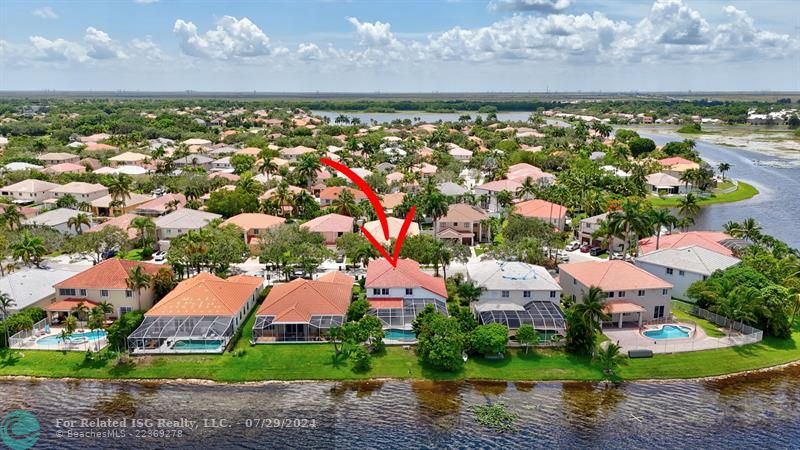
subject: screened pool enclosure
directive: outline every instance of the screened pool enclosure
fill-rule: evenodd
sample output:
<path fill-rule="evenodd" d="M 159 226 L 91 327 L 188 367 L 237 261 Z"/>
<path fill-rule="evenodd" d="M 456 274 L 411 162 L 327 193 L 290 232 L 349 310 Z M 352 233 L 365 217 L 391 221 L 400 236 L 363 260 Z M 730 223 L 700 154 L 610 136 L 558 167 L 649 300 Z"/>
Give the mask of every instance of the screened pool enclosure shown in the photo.
<path fill-rule="evenodd" d="M 445 302 L 437 299 L 418 299 L 411 298 L 407 299 L 402 299 L 402 302 L 398 302 L 398 307 L 385 307 L 385 306 L 370 308 L 368 314 L 373 315 L 379 318 L 383 324 L 384 329 L 410 330 L 413 322 L 419 312 L 421 312 L 428 304 L 432 304 L 438 312 L 444 315 L 448 315 L 447 307 Z"/>
<path fill-rule="evenodd" d="M 275 317 L 263 315 L 264 316 L 257 316 L 253 330 L 253 340 L 256 342 L 312 342 L 325 340 L 329 329 L 334 326 L 341 326 L 344 322 L 344 315 L 313 315 L 308 322 L 295 322 L 291 323 L 283 322 L 273 322 Z"/>
<path fill-rule="evenodd" d="M 528 324 L 538 331 L 563 333 L 566 328 L 563 313 L 557 305 L 548 301 L 531 301 L 522 306 L 511 304 L 498 304 L 476 305 L 475 309 L 478 313 L 481 324 L 498 323 L 506 326 L 512 330 L 518 329 L 523 324 Z"/>
<path fill-rule="evenodd" d="M 145 318 L 141 325 L 127 338 L 128 348 L 135 354 L 160 353 L 222 353 L 234 333 L 233 317 L 229 316 L 152 316 Z"/>

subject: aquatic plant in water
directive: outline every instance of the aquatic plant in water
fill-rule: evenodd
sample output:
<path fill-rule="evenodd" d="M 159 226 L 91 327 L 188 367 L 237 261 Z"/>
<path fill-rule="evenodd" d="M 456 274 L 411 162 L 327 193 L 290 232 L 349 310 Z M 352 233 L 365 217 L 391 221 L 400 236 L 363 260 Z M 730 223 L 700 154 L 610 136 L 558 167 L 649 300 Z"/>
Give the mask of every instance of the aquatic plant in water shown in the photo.
<path fill-rule="evenodd" d="M 503 403 L 493 403 L 495 404 L 477 405 L 473 405 L 469 408 L 475 413 L 476 420 L 478 423 L 499 433 L 506 431 L 514 430 L 513 422 L 517 419 L 517 415 L 509 410 Z"/>

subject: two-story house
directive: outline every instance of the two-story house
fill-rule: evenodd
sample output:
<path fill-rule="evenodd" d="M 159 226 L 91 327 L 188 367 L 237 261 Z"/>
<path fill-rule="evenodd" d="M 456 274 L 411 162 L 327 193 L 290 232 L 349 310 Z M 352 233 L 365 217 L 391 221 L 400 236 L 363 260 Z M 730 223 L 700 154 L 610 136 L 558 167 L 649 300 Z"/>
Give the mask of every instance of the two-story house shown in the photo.
<path fill-rule="evenodd" d="M 159 247 L 163 250 L 169 247 L 169 241 L 182 235 L 191 230 L 197 230 L 206 226 L 213 220 L 223 217 L 218 214 L 186 208 L 181 208 L 155 219 L 156 231 L 159 242 Z"/>
<path fill-rule="evenodd" d="M 484 222 L 489 219 L 489 215 L 481 208 L 467 204 L 460 203 L 450 205 L 446 215 L 437 220 L 435 234 L 438 239 L 451 239 L 470 246 L 475 245 L 476 242 L 487 242 L 490 238 L 490 227 Z"/>
<path fill-rule="evenodd" d="M 591 287 L 598 287 L 606 295 L 606 312 L 611 315 L 611 323 L 617 324 L 621 328 L 624 322 L 635 322 L 640 324 L 644 321 L 669 317 L 671 312 L 672 284 L 628 262 L 619 260 L 591 261 L 559 265 L 559 281 L 564 294 L 580 303 Z"/>
<path fill-rule="evenodd" d="M 0 191 L 0 195 L 7 197 L 16 203 L 39 203 L 55 196 L 50 190 L 60 187 L 59 184 L 41 180 L 33 179 L 28 179 L 3 187 Z"/>

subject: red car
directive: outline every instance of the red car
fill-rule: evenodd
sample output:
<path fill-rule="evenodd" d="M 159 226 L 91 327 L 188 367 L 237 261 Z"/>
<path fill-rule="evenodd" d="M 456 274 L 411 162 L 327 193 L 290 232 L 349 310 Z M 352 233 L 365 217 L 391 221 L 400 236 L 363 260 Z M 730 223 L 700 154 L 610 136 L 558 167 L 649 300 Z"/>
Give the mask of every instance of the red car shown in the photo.
<path fill-rule="evenodd" d="M 587 253 L 590 251 L 591 247 L 589 244 L 585 244 L 580 247 L 580 252 L 583 253 Z"/>

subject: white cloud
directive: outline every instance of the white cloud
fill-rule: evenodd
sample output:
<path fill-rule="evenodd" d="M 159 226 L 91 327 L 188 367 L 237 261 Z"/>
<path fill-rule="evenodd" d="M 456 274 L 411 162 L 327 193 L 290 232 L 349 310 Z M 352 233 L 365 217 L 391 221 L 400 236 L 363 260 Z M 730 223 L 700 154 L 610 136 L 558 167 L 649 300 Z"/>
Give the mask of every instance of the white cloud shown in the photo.
<path fill-rule="evenodd" d="M 149 4 L 156 3 L 160 0 L 133 0 L 138 4 Z"/>
<path fill-rule="evenodd" d="M 175 23 L 173 30 L 181 39 L 180 44 L 182 51 L 188 55 L 201 58 L 225 60 L 229 59 L 258 57 L 272 54 L 273 50 L 270 45 L 270 38 L 254 23 L 247 18 L 238 19 L 230 16 L 225 16 L 217 22 L 217 27 L 202 34 L 198 34 L 198 29 L 193 23 L 178 19 Z"/>
<path fill-rule="evenodd" d="M 32 14 L 37 17 L 44 19 L 57 19 L 59 17 L 51 7 L 47 6 L 45 7 L 41 7 L 33 10 Z"/>
<path fill-rule="evenodd" d="M 79 44 L 60 38 L 50 40 L 41 36 L 33 36 L 29 38 L 35 52 L 30 56 L 34 59 L 51 62 L 66 62 L 70 61 L 77 62 L 82 62 L 87 60 L 86 50 Z"/>
<path fill-rule="evenodd" d="M 97 59 L 126 59 L 127 55 L 120 49 L 118 43 L 111 39 L 109 35 L 103 31 L 88 26 L 84 39 L 87 44 L 87 55 L 92 58 Z"/>
<path fill-rule="evenodd" d="M 312 43 L 299 43 L 297 51 L 297 57 L 302 60 L 312 61 L 313 60 L 321 60 L 323 57 L 323 52 L 316 44 Z"/>
<path fill-rule="evenodd" d="M 148 60 L 161 61 L 168 59 L 158 44 L 156 44 L 149 36 L 144 39 L 135 38 L 130 43 L 130 48 L 136 55 Z"/>
<path fill-rule="evenodd" d="M 391 31 L 391 25 L 388 23 L 383 23 L 379 21 L 373 23 L 365 22 L 360 22 L 356 17 L 348 17 L 347 19 L 356 29 L 356 33 L 360 40 L 361 45 L 376 47 L 386 47 L 399 45 L 399 43 Z"/>
<path fill-rule="evenodd" d="M 498 0 L 490 2 L 489 7 L 492 10 L 527 11 L 549 13 L 563 10 L 571 6 L 572 0 Z"/>

